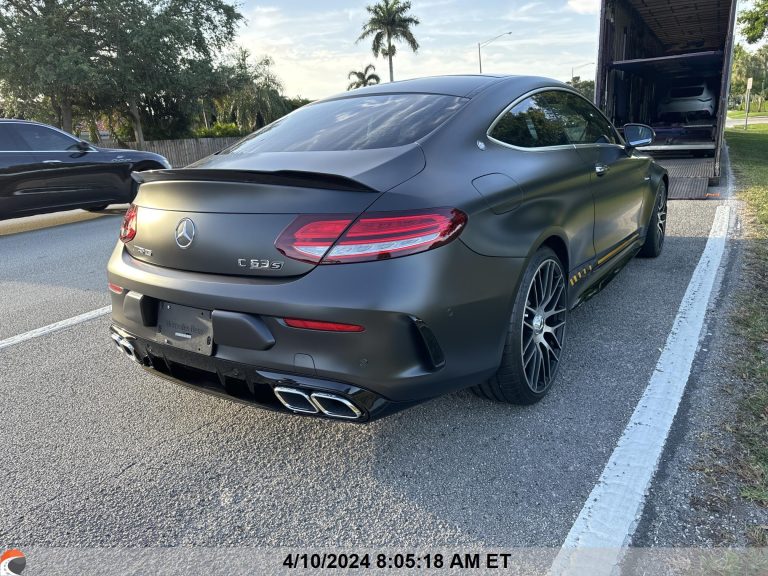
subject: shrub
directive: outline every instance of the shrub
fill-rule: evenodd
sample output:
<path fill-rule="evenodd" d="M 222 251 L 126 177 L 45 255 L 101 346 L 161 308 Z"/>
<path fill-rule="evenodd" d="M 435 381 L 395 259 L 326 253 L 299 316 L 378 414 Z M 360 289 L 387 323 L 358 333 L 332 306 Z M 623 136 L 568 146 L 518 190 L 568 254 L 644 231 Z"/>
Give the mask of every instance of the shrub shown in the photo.
<path fill-rule="evenodd" d="M 208 128 L 203 127 L 194 131 L 194 136 L 198 138 L 227 137 L 238 137 L 246 134 L 234 123 L 218 123 Z"/>

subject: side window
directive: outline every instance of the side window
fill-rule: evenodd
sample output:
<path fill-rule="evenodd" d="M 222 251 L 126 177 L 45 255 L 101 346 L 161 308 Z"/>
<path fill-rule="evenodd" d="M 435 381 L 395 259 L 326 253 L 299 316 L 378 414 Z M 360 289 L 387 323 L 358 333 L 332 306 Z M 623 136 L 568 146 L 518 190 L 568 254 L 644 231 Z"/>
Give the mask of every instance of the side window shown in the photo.
<path fill-rule="evenodd" d="M 8 122 L 0 122 L 0 152 L 6 152 L 10 151 L 14 152 L 21 151 L 27 151 L 31 149 L 17 136 L 16 129 L 17 124 Z"/>
<path fill-rule="evenodd" d="M 46 127 L 32 124 L 17 124 L 16 127 L 21 138 L 32 151 L 64 151 L 76 149 L 77 140 L 62 133 Z"/>
<path fill-rule="evenodd" d="M 594 106 L 582 98 L 574 94 L 564 93 L 566 97 L 559 112 L 565 123 L 569 140 L 574 144 L 619 144 L 615 131 L 611 125 Z"/>
<path fill-rule="evenodd" d="M 557 110 L 565 92 L 552 91 L 538 93 L 524 100 L 516 105 L 501 117 L 490 133 L 492 138 L 510 145 L 527 148 L 536 148 L 569 144 L 565 124 L 559 116 Z"/>

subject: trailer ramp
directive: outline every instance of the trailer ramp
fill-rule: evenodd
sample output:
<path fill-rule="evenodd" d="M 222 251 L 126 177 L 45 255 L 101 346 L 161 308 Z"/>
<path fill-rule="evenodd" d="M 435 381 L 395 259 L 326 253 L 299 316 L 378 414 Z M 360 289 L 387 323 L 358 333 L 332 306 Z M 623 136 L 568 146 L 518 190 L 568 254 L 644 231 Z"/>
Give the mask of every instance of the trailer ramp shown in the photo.
<path fill-rule="evenodd" d="M 710 177 L 713 172 L 714 162 L 713 158 L 677 158 L 673 159 L 655 158 L 656 162 L 667 169 L 670 180 L 669 199 L 676 200 L 702 200 L 719 198 L 719 193 L 709 191 Z"/>

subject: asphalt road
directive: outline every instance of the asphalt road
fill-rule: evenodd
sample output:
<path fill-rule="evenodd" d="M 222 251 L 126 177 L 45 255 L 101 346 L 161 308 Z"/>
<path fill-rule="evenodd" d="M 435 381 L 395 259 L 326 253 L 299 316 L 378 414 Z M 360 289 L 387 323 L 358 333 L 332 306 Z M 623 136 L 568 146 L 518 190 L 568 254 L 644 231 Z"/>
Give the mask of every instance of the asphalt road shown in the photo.
<path fill-rule="evenodd" d="M 22 546 L 200 546 L 489 547 L 560 547 L 602 470 L 650 378 L 712 224 L 717 202 L 671 201 L 669 233 L 663 255 L 657 260 L 634 260 L 605 291 L 570 315 L 567 353 L 558 384 L 544 401 L 533 407 L 500 406 L 464 392 L 444 397 L 388 418 L 362 426 L 274 414 L 196 393 L 149 376 L 116 351 L 108 338 L 108 316 L 0 350 L 0 406 L 4 471 L 0 478 L 0 543 Z M 105 265 L 116 240 L 119 218 L 107 215 L 94 218 L 77 213 L 0 223 L 0 340 L 107 305 Z"/>

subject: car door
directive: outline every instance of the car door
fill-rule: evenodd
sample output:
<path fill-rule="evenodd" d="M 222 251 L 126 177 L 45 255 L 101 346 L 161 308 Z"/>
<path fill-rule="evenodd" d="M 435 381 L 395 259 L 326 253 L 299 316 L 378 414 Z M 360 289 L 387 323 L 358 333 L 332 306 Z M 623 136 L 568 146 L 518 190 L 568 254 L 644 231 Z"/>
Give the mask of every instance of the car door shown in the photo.
<path fill-rule="evenodd" d="M 628 152 L 615 129 L 596 107 L 579 95 L 568 93 L 565 107 L 561 112 L 567 127 L 568 136 L 591 171 L 591 186 L 595 208 L 594 245 L 598 264 L 602 265 L 640 238 L 642 225 L 641 218 L 644 199 L 648 197 L 648 190 L 650 186 L 649 169 L 650 160 L 646 157 Z"/>
<path fill-rule="evenodd" d="M 594 226 L 594 211 L 591 187 L 591 172 L 567 137 L 564 125 L 558 113 L 566 92 L 553 89 L 537 91 L 512 104 L 494 123 L 488 133 L 489 139 L 512 149 L 510 150 L 488 148 L 487 152 L 502 155 L 496 164 L 508 167 L 506 175 L 514 181 L 524 193 L 524 201 L 515 213 L 513 238 L 522 245 L 530 247 L 547 236 L 556 235 L 566 240 L 569 256 L 568 273 L 580 269 L 594 258 L 593 232 Z"/>
<path fill-rule="evenodd" d="M 0 121 L 0 219 L 23 215 L 30 210 L 34 210 L 37 202 L 45 190 L 45 180 L 42 174 L 40 160 L 26 145 L 19 137 L 16 130 L 17 123 L 5 121 Z"/>
<path fill-rule="evenodd" d="M 40 200 L 44 203 L 46 208 L 56 209 L 104 204 L 117 198 L 121 181 L 116 174 L 119 166 L 104 162 L 105 158 L 99 158 L 100 152 L 91 147 L 83 149 L 80 140 L 54 128 L 38 124 L 28 123 L 19 123 L 17 129 L 20 137 L 31 150 L 40 158 L 45 180 L 45 194 Z"/>

